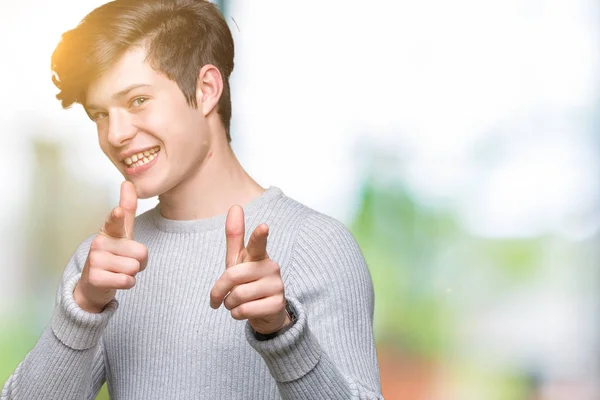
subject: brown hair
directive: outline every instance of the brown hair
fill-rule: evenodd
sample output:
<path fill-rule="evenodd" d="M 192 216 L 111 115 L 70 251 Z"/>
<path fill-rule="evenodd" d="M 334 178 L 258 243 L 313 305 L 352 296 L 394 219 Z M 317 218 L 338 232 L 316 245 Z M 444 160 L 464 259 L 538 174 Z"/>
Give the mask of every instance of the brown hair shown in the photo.
<path fill-rule="evenodd" d="M 56 96 L 61 102 L 64 109 L 76 102 L 85 106 L 86 91 L 89 84 L 103 73 L 128 49 L 133 45 L 146 42 L 149 62 L 152 67 L 178 84 L 190 106 L 197 108 L 196 87 L 199 70 L 203 65 L 211 64 L 219 69 L 223 80 L 223 91 L 218 104 L 218 112 L 230 143 L 231 104 L 229 78 L 234 66 L 234 45 L 230 29 L 222 15 L 214 4 L 203 0 L 114 0 L 95 9 L 84 18 L 77 27 L 64 33 L 52 56 L 51 63 L 54 83 L 60 91 Z"/>

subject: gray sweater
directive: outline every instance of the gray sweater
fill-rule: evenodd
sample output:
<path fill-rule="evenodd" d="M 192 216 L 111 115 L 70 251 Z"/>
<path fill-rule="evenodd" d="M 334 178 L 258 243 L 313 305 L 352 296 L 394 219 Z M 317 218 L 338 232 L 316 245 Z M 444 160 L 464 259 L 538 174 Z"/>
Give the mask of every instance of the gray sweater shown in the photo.
<path fill-rule="evenodd" d="M 7 381 L 2 392 L 2 400 L 94 399 L 103 383 L 107 382 L 111 400 L 185 399 L 382 399 L 372 325 L 374 296 L 371 278 L 363 256 L 351 233 L 338 221 L 315 211 L 286 196 L 278 187 L 270 187 L 265 193 L 245 206 L 246 238 L 262 222 L 269 224 L 268 255 L 280 265 L 286 295 L 297 316 L 297 322 L 282 335 L 265 341 L 257 341 L 248 322 L 235 320 L 223 306 L 214 311 L 209 305 L 209 292 L 225 268 L 225 215 L 195 221 L 173 221 L 161 217 L 159 205 L 136 218 L 135 239 L 149 247 L 148 267 L 138 274 L 136 286 L 129 290 L 120 290 L 102 313 L 92 314 L 80 309 L 74 301 L 73 292 L 88 254 L 92 236 L 81 243 L 68 263 L 58 290 L 54 315 L 39 340 Z"/>

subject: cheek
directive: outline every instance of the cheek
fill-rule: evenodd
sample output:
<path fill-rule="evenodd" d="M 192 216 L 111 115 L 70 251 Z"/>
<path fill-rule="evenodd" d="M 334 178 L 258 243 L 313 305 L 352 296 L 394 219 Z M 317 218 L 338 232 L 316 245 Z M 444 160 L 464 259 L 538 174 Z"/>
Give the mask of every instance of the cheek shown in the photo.
<path fill-rule="evenodd" d="M 176 139 L 176 146 L 187 152 L 197 152 L 200 147 L 206 145 L 207 134 L 206 133 L 206 125 L 205 121 L 195 109 L 188 109 L 184 112 L 180 112 L 177 118 L 173 120 L 174 122 L 171 127 L 172 137 Z"/>
<path fill-rule="evenodd" d="M 188 106 L 187 103 L 181 104 L 160 104 L 156 103 L 145 111 L 136 122 L 138 129 L 151 135 L 164 144 L 166 157 L 173 157 L 175 165 L 189 164 L 187 163 L 182 163 L 181 160 L 190 160 L 190 164 L 196 162 L 199 154 L 209 145 L 206 132 L 206 123 L 199 111 Z"/>
<path fill-rule="evenodd" d="M 144 114 L 140 114 L 136 120 L 134 120 L 134 124 L 137 125 L 138 129 L 144 131 L 149 132 L 153 134 L 157 133 L 159 134 L 163 131 L 166 124 L 165 125 L 165 121 L 169 118 L 165 115 L 165 111 L 158 110 L 154 110 L 149 108 L 142 113 Z"/>
<path fill-rule="evenodd" d="M 187 116 L 180 108 L 169 104 L 162 104 L 154 103 L 140 114 L 135 122 L 139 130 L 146 132 L 164 142 L 171 141 L 180 129 L 179 126 L 185 123 Z"/>

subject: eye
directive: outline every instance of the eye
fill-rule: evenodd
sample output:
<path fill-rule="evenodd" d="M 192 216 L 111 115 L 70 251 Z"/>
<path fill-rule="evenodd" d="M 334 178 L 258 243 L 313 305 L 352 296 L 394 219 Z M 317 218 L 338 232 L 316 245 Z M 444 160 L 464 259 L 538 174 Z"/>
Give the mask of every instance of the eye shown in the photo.
<path fill-rule="evenodd" d="M 95 112 L 90 115 L 90 118 L 95 122 L 108 116 L 108 113 L 104 112 Z"/>
<path fill-rule="evenodd" d="M 137 97 L 131 102 L 131 106 L 136 107 L 138 107 L 144 104 L 148 99 L 149 98 L 143 97 Z"/>

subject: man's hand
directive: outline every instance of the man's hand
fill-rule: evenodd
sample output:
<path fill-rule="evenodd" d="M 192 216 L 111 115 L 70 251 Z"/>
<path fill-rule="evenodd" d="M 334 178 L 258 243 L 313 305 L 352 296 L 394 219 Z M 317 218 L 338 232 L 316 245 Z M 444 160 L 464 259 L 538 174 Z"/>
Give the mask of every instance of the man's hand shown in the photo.
<path fill-rule="evenodd" d="M 266 250 L 268 233 L 268 225 L 260 224 L 253 232 L 245 248 L 244 244 L 245 226 L 243 209 L 239 206 L 234 206 L 229 209 L 226 221 L 226 270 L 215 283 L 210 294 L 210 306 L 216 310 L 223 303 L 234 319 L 239 320 L 247 319 L 254 330 L 259 333 L 266 334 L 276 332 L 291 322 L 285 310 L 284 284 L 281 278 L 279 265 L 269 258 Z"/>
<path fill-rule="evenodd" d="M 117 289 L 130 289 L 136 284 L 135 275 L 146 267 L 148 255 L 146 246 L 133 240 L 135 215 L 137 207 L 137 195 L 132 182 L 125 181 L 121 186 L 119 206 L 114 208 L 105 222 L 99 233 L 92 241 L 87 259 L 82 272 L 81 278 L 76 285 L 73 293 L 75 301 L 82 309 L 89 312 L 98 313 L 114 298 Z"/>

